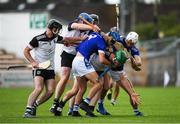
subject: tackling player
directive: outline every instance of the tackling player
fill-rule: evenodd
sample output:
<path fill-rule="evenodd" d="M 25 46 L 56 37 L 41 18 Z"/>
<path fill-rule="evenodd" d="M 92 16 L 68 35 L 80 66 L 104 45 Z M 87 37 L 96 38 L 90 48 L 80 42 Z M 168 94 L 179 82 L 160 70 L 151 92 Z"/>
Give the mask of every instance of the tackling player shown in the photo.
<path fill-rule="evenodd" d="M 142 64 L 139 51 L 135 46 L 138 40 L 138 34 L 135 32 L 131 32 L 125 37 L 127 38 L 119 37 L 121 36 L 117 33 L 112 33 L 114 34 L 117 36 L 119 36 L 118 44 L 116 43 L 113 45 L 115 46 L 114 48 L 115 50 L 122 49 L 126 50 L 129 55 L 128 51 L 129 53 L 130 51 L 130 57 L 131 65 L 134 70 L 139 71 L 141 70 L 141 66 Z M 138 110 L 139 99 L 138 101 L 138 94 L 135 92 L 132 84 L 128 78 L 126 74 L 123 70 L 123 67 L 125 66 L 118 66 L 120 67 L 112 68 L 109 72 L 111 76 L 113 81 L 114 81 L 125 90 L 128 94 L 129 95 L 131 104 L 133 108 L 134 112 L 136 116 L 140 116 L 144 115 Z M 136 101 L 137 98 L 137 103 Z M 109 32 L 111 33 L 113 32 Z"/>
<path fill-rule="evenodd" d="M 68 80 L 70 75 L 72 66 L 72 62 L 74 58 L 75 57 L 77 52 L 76 51 L 76 46 L 63 46 L 63 51 L 61 55 L 61 71 L 60 76 L 61 78 L 56 87 L 55 94 L 54 102 L 50 110 L 55 116 L 59 116 L 61 114 L 61 110 L 59 108 L 59 100 L 63 93 Z M 88 25 L 83 22 L 82 18 L 86 20 L 90 23 L 94 22 L 93 21 L 93 19 L 86 13 L 80 13 L 78 17 L 72 22 L 68 25 L 68 31 L 66 35 L 66 36 L 77 37 L 83 36 L 87 36 L 88 32 L 86 32 L 92 30 L 96 32 L 100 31 L 99 27 L 95 25 L 96 26 L 92 27 Z"/>
<path fill-rule="evenodd" d="M 75 99 L 75 96 L 73 97 L 69 100 L 69 108 L 68 115 L 72 115 L 73 107 Z M 99 16 L 95 14 L 90 14 L 90 16 L 93 20 L 93 25 L 98 25 L 99 23 Z M 70 91 L 69 90 L 66 94 L 76 94 L 78 90 L 78 88 L 76 87 L 78 87 L 76 82 L 75 84 L 74 82 L 73 87 Z M 62 98 L 64 99 L 65 102 L 66 97 Z M 66 96 L 68 95 L 64 95 Z"/>
<path fill-rule="evenodd" d="M 89 59 L 91 55 L 95 52 L 98 52 L 100 57 L 100 62 L 108 65 L 111 64 L 110 61 L 107 60 L 104 55 L 104 51 L 106 47 L 106 45 L 110 43 L 111 39 L 111 38 L 106 35 L 101 36 L 100 34 L 96 33 L 91 33 L 89 37 L 83 42 L 78 46 L 77 50 L 78 52 L 74 60 L 73 61 L 73 67 L 72 65 L 73 74 L 76 76 L 77 80 L 76 84 L 74 84 L 73 89 L 67 92 L 67 93 L 64 97 L 60 102 L 61 111 L 67 101 L 73 96 L 76 95 L 76 98 L 75 103 L 73 109 L 72 116 L 81 116 L 79 112 L 78 113 L 79 104 L 81 105 L 79 106 L 89 114 L 86 115 L 91 116 L 95 116 L 90 109 L 88 105 L 88 104 L 93 96 L 102 88 L 102 80 L 95 80 L 99 77 L 98 76 L 92 65 L 89 63 Z M 88 96 L 82 103 L 82 96 L 84 93 L 86 89 L 86 85 L 88 80 L 90 80 L 92 83 L 92 87 L 89 92 Z"/>

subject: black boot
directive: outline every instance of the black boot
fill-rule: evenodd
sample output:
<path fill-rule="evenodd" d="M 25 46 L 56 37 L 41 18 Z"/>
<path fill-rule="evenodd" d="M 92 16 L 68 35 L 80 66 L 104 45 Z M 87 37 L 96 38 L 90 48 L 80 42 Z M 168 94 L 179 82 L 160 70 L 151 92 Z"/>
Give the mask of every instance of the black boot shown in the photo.
<path fill-rule="evenodd" d="M 26 107 L 26 110 L 23 116 L 25 118 L 31 118 L 35 117 L 36 113 L 36 109 L 33 107 Z"/>
<path fill-rule="evenodd" d="M 85 111 L 87 116 L 91 117 L 95 117 L 94 113 L 92 112 L 89 106 L 86 102 L 82 101 L 80 105 L 80 108 Z"/>
<path fill-rule="evenodd" d="M 72 116 L 77 117 L 81 117 L 81 114 L 77 111 L 73 111 L 72 114 Z"/>
<path fill-rule="evenodd" d="M 56 116 L 61 116 L 62 114 L 62 107 L 59 106 L 59 102 L 55 99 L 53 104 L 51 108 L 50 107 L 50 112 L 54 114 Z"/>

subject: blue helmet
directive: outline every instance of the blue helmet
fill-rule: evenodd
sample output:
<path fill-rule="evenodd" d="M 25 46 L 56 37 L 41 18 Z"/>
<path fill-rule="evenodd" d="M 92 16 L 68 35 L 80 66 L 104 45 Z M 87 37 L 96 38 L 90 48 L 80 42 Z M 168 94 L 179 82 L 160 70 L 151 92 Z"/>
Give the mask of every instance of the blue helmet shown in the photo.
<path fill-rule="evenodd" d="M 108 35 L 111 36 L 114 41 L 120 41 L 121 39 L 120 34 L 118 32 L 110 31 Z"/>
<path fill-rule="evenodd" d="M 82 13 L 80 13 L 78 17 L 79 20 L 81 20 L 81 18 L 85 19 L 86 20 L 90 23 L 93 23 L 93 18 L 88 14 L 84 12 Z"/>

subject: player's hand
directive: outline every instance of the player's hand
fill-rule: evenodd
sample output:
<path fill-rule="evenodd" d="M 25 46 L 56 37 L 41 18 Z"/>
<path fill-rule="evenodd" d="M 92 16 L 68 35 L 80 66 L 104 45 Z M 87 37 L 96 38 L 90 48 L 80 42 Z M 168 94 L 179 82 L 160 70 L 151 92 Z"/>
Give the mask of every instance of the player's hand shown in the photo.
<path fill-rule="evenodd" d="M 120 65 L 120 64 L 114 57 L 113 64 L 114 67 L 119 67 Z"/>
<path fill-rule="evenodd" d="M 132 103 L 135 105 L 139 105 L 140 103 L 140 95 L 136 93 L 132 93 L 131 96 Z"/>
<path fill-rule="evenodd" d="M 133 57 L 130 57 L 131 63 L 131 67 L 136 71 L 140 71 L 142 69 L 138 66 L 137 66 L 135 61 Z"/>
<path fill-rule="evenodd" d="M 34 62 L 31 63 L 32 67 L 34 68 L 38 68 L 39 67 L 39 63 L 38 63 L 34 61 Z"/>
<path fill-rule="evenodd" d="M 82 41 L 88 38 L 88 35 L 86 34 L 82 36 Z"/>
<path fill-rule="evenodd" d="M 113 58 L 113 60 L 111 62 L 111 66 L 112 68 L 116 68 L 120 67 L 121 64 L 115 59 L 117 58 Z"/>
<path fill-rule="evenodd" d="M 64 43 L 65 46 L 69 46 L 69 44 L 66 40 Z"/>
<path fill-rule="evenodd" d="M 120 66 L 119 62 L 115 59 L 115 57 L 114 53 L 111 53 L 109 57 L 109 58 L 111 62 L 111 67 L 114 68 L 119 67 Z"/>
<path fill-rule="evenodd" d="M 95 32 L 99 32 L 101 29 L 96 25 L 93 26 L 93 31 Z"/>

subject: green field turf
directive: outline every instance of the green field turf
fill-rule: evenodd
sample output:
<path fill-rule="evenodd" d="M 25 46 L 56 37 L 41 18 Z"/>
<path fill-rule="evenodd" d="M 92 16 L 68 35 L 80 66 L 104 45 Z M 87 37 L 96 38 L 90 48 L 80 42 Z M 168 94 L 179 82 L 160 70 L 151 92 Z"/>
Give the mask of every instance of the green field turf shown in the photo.
<path fill-rule="evenodd" d="M 85 116 L 76 118 L 67 116 L 67 104 L 63 112 L 64 116 L 58 117 L 54 117 L 49 111 L 49 109 L 52 104 L 52 98 L 46 103 L 39 107 L 37 111 L 37 117 L 32 119 L 26 119 L 22 117 L 25 109 L 27 98 L 32 89 L 28 88 L 0 88 L 0 123 L 13 123 L 11 122 L 18 123 L 110 123 L 108 124 L 115 123 L 180 123 L 180 88 L 135 88 L 141 94 L 142 102 L 140 106 L 140 110 L 146 115 L 142 117 L 135 117 L 129 104 L 129 99 L 125 92 L 121 90 L 121 94 L 118 98 L 117 104 L 114 106 L 110 105 L 108 100 L 105 101 L 106 108 L 113 116 L 102 116 L 97 113 L 98 117 L 94 118 L 89 118 Z M 85 114 L 81 110 L 81 114 Z"/>

